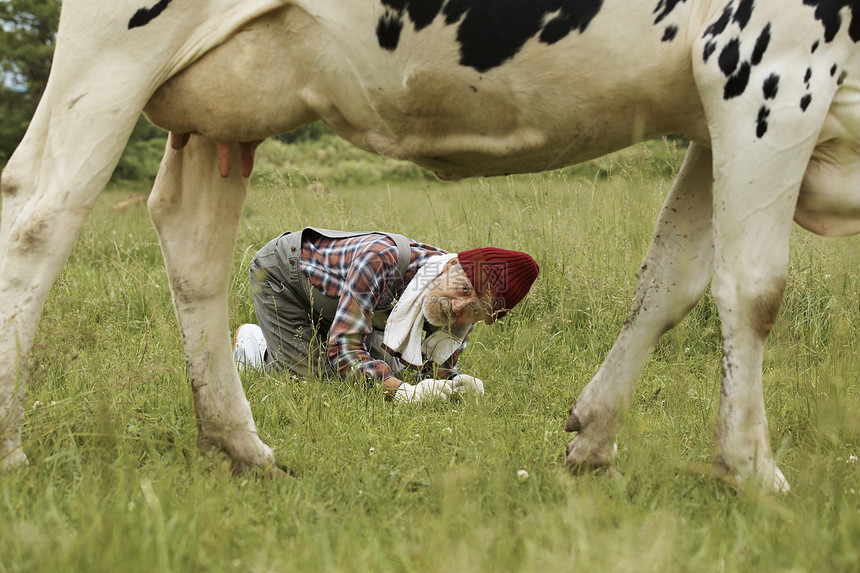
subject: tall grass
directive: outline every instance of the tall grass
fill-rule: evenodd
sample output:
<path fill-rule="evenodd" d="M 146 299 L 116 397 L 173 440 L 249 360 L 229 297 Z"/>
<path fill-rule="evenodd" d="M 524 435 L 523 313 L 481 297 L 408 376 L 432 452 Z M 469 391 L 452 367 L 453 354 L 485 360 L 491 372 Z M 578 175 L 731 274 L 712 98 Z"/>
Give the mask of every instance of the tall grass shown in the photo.
<path fill-rule="evenodd" d="M 597 476 L 570 477 L 562 467 L 566 410 L 601 363 L 625 317 L 654 222 L 682 153 L 669 144 L 642 146 L 576 170 L 445 184 L 421 177 L 372 180 L 377 159 L 359 160 L 342 180 L 325 178 L 327 156 L 268 143 L 242 218 L 231 287 L 231 328 L 255 318 L 247 289 L 247 266 L 255 250 L 281 231 L 306 226 L 393 230 L 453 251 L 490 244 L 533 253 L 542 269 L 532 292 L 501 325 L 478 326 L 460 365 L 486 382 L 486 398 L 392 408 L 379 391 L 334 380 L 303 380 L 250 373 L 242 377 L 261 435 L 298 477 L 275 483 L 250 475 L 231 477 L 225 461 L 204 459 L 197 453 L 193 404 L 157 240 L 142 204 L 116 212 L 111 205 L 140 189 L 112 188 L 102 196 L 48 302 L 32 358 L 24 441 L 31 467 L 0 478 L 0 571 L 751 571 L 855 571 L 860 569 L 860 469 L 860 418 L 855 347 L 860 323 L 856 239 L 828 241 L 798 231 L 794 237 L 788 292 L 765 357 L 765 390 L 774 450 L 794 490 L 784 498 L 742 494 L 709 476 L 711 440 L 718 398 L 719 321 L 708 295 L 683 324 L 664 337 L 646 368 L 619 440 L 619 481 Z M 387 174 L 398 167 L 381 160 Z"/>

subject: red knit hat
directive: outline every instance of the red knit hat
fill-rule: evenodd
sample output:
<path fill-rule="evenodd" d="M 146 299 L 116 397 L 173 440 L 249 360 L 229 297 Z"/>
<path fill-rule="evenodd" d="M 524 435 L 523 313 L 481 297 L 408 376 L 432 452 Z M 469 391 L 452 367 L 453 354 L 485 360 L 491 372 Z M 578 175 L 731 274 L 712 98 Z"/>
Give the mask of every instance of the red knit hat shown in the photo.
<path fill-rule="evenodd" d="M 531 256 L 525 253 L 490 247 L 461 251 L 457 256 L 458 260 L 477 293 L 484 293 L 489 286 L 493 299 L 494 319 L 501 318 L 519 302 L 529 291 L 539 272 L 539 266 Z"/>

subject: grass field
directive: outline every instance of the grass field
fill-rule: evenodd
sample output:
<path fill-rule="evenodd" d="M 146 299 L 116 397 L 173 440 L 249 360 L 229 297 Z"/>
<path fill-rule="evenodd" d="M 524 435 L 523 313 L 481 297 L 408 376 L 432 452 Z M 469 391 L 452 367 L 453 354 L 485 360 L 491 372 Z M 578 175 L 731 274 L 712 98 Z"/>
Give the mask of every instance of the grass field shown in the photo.
<path fill-rule="evenodd" d="M 796 229 L 787 295 L 765 357 L 764 384 L 774 452 L 794 490 L 781 498 L 739 492 L 709 475 L 712 435 L 719 393 L 719 321 L 708 295 L 682 324 L 663 338 L 645 370 L 619 441 L 618 481 L 598 476 L 570 477 L 562 467 L 567 409 L 601 363 L 625 318 L 656 215 L 684 153 L 665 142 L 642 146 L 580 168 L 546 174 L 442 184 L 403 164 L 372 159 L 330 141 L 321 146 L 265 144 L 242 220 L 231 287 L 231 328 L 255 318 L 246 284 L 248 264 L 255 250 L 281 231 L 310 226 L 393 231 L 454 251 L 490 244 L 532 253 L 542 273 L 529 297 L 500 325 L 478 326 L 461 361 L 462 370 L 485 380 L 485 399 L 393 407 L 378 390 L 339 382 L 250 374 L 242 377 L 261 435 L 298 477 L 273 483 L 251 475 L 231 477 L 225 461 L 198 455 L 193 403 L 157 239 L 142 204 L 114 211 L 114 203 L 146 188 L 116 185 L 103 194 L 48 302 L 33 351 L 24 438 L 30 468 L 0 477 L 0 573 L 23 571 L 630 571 L 860 571 L 860 362 L 855 351 L 860 325 L 860 240 L 823 240 Z"/>

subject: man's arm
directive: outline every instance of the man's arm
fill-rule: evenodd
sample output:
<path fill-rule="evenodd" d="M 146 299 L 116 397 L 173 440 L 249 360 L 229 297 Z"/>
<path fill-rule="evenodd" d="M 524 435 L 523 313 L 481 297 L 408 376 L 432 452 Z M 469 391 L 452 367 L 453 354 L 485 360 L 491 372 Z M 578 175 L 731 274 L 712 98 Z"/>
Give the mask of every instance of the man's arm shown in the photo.
<path fill-rule="evenodd" d="M 350 267 L 346 280 L 346 285 L 341 294 L 336 314 L 329 334 L 327 355 L 333 367 L 344 377 L 357 376 L 376 382 L 383 383 L 383 388 L 396 384 L 392 382 L 386 384 L 386 380 L 394 377 L 392 371 L 384 361 L 374 359 L 369 353 L 366 340 L 372 329 L 371 319 L 375 308 L 387 286 L 389 278 L 396 266 L 396 259 L 392 253 L 369 252 L 359 255 Z"/>

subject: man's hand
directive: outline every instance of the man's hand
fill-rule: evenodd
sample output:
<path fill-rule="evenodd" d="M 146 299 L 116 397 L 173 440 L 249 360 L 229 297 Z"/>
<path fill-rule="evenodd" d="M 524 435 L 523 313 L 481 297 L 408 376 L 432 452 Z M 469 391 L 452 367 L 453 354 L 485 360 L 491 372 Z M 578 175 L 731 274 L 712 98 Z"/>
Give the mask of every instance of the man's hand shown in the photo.
<path fill-rule="evenodd" d="M 471 393 L 477 396 L 484 396 L 484 387 L 482 381 L 472 376 L 464 374 L 457 374 L 451 381 L 453 384 L 453 392 L 459 394 Z"/>
<path fill-rule="evenodd" d="M 426 379 L 415 385 L 405 383 L 401 384 L 395 393 L 393 399 L 395 403 L 414 402 L 419 402 L 434 398 L 438 398 L 445 400 L 454 392 L 453 385 L 451 380 Z"/>

